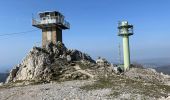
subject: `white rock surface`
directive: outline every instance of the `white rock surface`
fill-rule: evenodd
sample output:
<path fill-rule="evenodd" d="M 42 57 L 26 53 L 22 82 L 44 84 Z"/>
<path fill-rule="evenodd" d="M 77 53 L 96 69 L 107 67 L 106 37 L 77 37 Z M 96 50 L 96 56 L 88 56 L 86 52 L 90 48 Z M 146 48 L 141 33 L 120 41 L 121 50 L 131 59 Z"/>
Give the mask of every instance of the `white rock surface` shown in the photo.
<path fill-rule="evenodd" d="M 86 54 L 81 52 L 77 50 L 68 50 L 64 45 L 64 44 L 60 45 L 60 46 L 52 44 L 50 44 L 45 48 L 34 47 L 23 60 L 20 64 L 13 68 L 10 72 L 10 74 L 7 79 L 6 83 L 24 80 L 43 80 L 47 81 L 51 80 L 55 77 L 59 77 L 59 75 L 66 74 L 61 72 L 63 72 L 70 71 L 70 75 L 72 71 L 75 71 L 70 69 L 73 67 L 68 64 L 72 62 L 70 61 L 79 61 L 84 60 L 90 62 L 95 62 L 91 57 Z"/>
<path fill-rule="evenodd" d="M 111 90 L 109 89 L 104 89 L 89 91 L 88 92 L 79 88 L 79 87 L 87 84 L 91 84 L 94 82 L 92 81 L 66 81 L 68 82 L 57 83 L 55 82 L 47 84 L 38 85 L 28 86 L 20 87 L 16 87 L 8 89 L 0 89 L 0 100 L 107 100 L 105 99 L 109 100 L 109 97 L 107 97 L 107 94 L 109 94 Z"/>
<path fill-rule="evenodd" d="M 2 84 L 4 83 L 0 82 L 0 86 L 4 85 Z"/>

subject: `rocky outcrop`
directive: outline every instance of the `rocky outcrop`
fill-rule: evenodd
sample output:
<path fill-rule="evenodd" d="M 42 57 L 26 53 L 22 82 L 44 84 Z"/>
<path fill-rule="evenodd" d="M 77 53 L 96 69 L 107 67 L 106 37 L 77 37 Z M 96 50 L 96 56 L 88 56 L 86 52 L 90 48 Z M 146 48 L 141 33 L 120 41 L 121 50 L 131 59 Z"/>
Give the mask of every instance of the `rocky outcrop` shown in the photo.
<path fill-rule="evenodd" d="M 95 61 L 88 55 L 77 50 L 68 50 L 63 44 L 59 42 L 57 45 L 52 44 L 48 44 L 45 48 L 33 47 L 33 48 L 19 65 L 18 65 L 11 70 L 10 74 L 7 79 L 6 83 L 24 80 L 28 80 L 28 81 L 32 80 L 41 81 L 60 80 L 82 79 L 94 78 L 93 77 L 93 75 L 100 72 L 100 71 L 97 72 L 94 68 L 99 68 L 95 63 Z M 93 68 L 90 67 L 92 66 Z"/>
<path fill-rule="evenodd" d="M 140 80 L 142 80 L 146 82 L 158 83 L 156 84 L 161 83 L 166 84 L 170 84 L 170 76 L 168 75 L 164 75 L 166 74 L 156 72 L 156 71 L 155 69 L 147 68 L 131 68 L 130 70 L 124 73 L 124 75 L 131 79 Z"/>
<path fill-rule="evenodd" d="M 13 89 L 6 89 L 4 95 L 1 88 L 0 91 L 0 98 L 9 99 L 10 96 L 12 99 L 25 98 L 25 95 L 29 97 L 28 99 L 32 98 L 32 97 L 36 99 L 41 97 L 43 98 L 59 99 L 58 95 L 61 95 L 61 99 L 69 94 L 74 97 L 74 96 L 83 97 L 82 99 L 88 99 L 85 94 L 91 95 L 91 92 L 87 92 L 87 90 L 93 89 L 91 90 L 98 89 L 94 92 L 92 92 L 96 98 L 98 98 L 97 94 L 103 93 L 102 89 L 106 90 L 108 96 L 118 99 L 126 98 L 129 99 L 137 99 L 143 97 L 144 99 L 148 99 L 157 100 L 157 98 L 163 97 L 163 99 L 168 98 L 170 91 L 170 76 L 159 73 L 152 69 L 147 69 L 142 67 L 142 65 L 135 65 L 131 66 L 129 70 L 125 72 L 121 72 L 119 69 L 119 66 L 115 65 L 109 63 L 106 59 L 100 58 L 95 61 L 88 55 L 77 50 L 70 50 L 66 48 L 60 41 L 57 45 L 52 44 L 48 44 L 45 48 L 34 47 L 23 60 L 20 64 L 14 67 L 11 71 L 6 82 L 7 84 L 0 84 L 0 88 L 12 87 L 15 86 L 22 86 L 32 84 L 26 88 L 24 87 L 22 92 L 20 87 L 16 87 L 17 90 Z M 76 81 L 66 81 L 69 80 L 76 80 L 80 83 L 80 80 L 84 80 L 86 79 L 92 79 L 92 80 L 88 80 L 80 84 L 84 87 L 77 87 Z M 72 86 L 65 89 L 67 85 L 62 85 L 63 82 L 59 83 L 54 81 L 64 81 L 71 82 Z M 38 83 L 45 82 L 50 82 L 48 88 L 43 88 L 47 84 L 42 84 L 34 86 L 32 85 Z M 72 93 L 75 92 L 74 88 L 77 88 L 76 93 L 72 95 Z M 90 84 L 83 86 L 83 85 L 89 81 Z M 57 96 L 51 96 L 51 92 L 53 94 L 57 94 Z M 16 93 L 12 90 L 17 91 L 21 91 L 16 94 Z M 42 94 L 49 94 L 49 98 L 48 96 Z M 80 89 L 85 89 L 85 92 L 83 91 Z M 34 89 L 37 88 L 39 92 Z M 69 93 L 66 92 L 74 90 Z M 31 93 L 33 90 L 35 93 Z M 94 98 L 88 98 L 93 100 Z M 99 95 L 99 96 L 101 100 L 101 96 Z M 67 99 L 72 99 L 71 97 Z M 38 87 L 41 86 L 42 88 Z M 56 85 L 59 84 L 59 86 Z"/>
<path fill-rule="evenodd" d="M 111 64 L 104 58 L 98 57 L 97 61 L 96 59 L 96 64 L 100 66 L 104 66 L 109 65 Z"/>

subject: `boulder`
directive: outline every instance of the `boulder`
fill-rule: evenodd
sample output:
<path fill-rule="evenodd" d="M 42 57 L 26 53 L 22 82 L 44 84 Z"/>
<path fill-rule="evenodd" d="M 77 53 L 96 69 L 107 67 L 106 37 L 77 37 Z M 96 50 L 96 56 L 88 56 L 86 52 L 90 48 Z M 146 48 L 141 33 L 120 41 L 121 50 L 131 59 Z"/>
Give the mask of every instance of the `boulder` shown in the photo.
<path fill-rule="evenodd" d="M 3 82 L 0 82 L 0 86 L 3 86 Z"/>
<path fill-rule="evenodd" d="M 110 65 L 110 63 L 104 58 L 98 57 L 98 59 L 96 61 L 97 65 L 101 66 Z"/>

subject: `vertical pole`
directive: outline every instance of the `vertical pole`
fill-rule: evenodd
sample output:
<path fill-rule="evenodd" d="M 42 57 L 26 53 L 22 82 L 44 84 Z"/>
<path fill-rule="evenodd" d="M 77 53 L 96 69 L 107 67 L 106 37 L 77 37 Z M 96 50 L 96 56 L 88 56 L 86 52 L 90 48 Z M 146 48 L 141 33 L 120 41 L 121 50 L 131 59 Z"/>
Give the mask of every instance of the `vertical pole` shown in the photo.
<path fill-rule="evenodd" d="M 123 46 L 124 60 L 124 71 L 128 70 L 130 66 L 130 55 L 129 42 L 129 37 L 127 36 L 123 36 Z"/>

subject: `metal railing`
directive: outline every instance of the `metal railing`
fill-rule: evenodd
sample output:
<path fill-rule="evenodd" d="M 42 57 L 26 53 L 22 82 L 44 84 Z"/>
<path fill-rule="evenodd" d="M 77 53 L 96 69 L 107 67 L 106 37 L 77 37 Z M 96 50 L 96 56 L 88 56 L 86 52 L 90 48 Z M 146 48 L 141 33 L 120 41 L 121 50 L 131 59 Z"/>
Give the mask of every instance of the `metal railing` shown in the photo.
<path fill-rule="evenodd" d="M 127 21 L 123 22 L 125 23 L 121 22 L 118 22 L 118 34 L 119 36 L 124 35 L 122 36 L 127 35 L 133 35 L 133 25 L 129 25 Z"/>
<path fill-rule="evenodd" d="M 70 29 L 70 25 L 69 22 L 68 22 L 62 18 L 56 17 L 47 17 L 49 18 L 45 18 L 44 21 L 42 17 L 41 19 L 39 18 L 32 18 L 32 25 L 36 25 L 47 24 L 57 24 L 62 25 L 68 28 L 69 29 Z"/>
<path fill-rule="evenodd" d="M 39 25 L 40 23 L 40 22 L 33 18 L 32 21 L 32 25 Z"/>
<path fill-rule="evenodd" d="M 134 28 L 130 28 L 126 30 L 122 29 L 119 29 L 118 31 L 118 35 L 133 35 L 134 34 L 133 29 Z"/>

